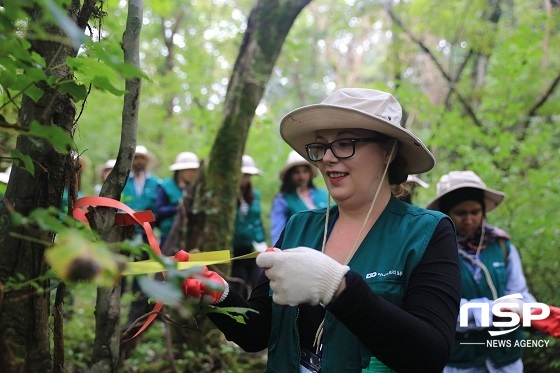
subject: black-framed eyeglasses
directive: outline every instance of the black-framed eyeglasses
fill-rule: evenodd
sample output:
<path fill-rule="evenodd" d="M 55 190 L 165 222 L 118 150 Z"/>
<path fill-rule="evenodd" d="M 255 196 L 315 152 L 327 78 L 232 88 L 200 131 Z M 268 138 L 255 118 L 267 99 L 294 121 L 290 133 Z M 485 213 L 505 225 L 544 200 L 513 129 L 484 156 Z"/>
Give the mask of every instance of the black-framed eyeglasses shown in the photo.
<path fill-rule="evenodd" d="M 330 149 L 335 157 L 339 159 L 344 159 L 352 157 L 355 153 L 355 144 L 359 142 L 372 142 L 381 143 L 386 141 L 387 139 L 383 137 L 372 137 L 370 138 L 345 138 L 336 140 L 330 143 L 320 143 L 318 142 L 305 145 L 308 156 L 311 161 L 316 162 L 322 160 L 327 150 Z"/>

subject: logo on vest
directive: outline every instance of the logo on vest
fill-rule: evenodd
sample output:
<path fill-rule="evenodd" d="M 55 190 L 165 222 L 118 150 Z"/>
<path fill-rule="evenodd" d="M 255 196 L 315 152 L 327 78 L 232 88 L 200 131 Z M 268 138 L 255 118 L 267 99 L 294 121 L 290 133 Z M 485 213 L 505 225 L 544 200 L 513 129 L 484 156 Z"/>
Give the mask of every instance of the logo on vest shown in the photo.
<path fill-rule="evenodd" d="M 368 279 L 374 278 L 376 277 L 380 277 L 395 276 L 399 277 L 403 275 L 403 271 L 397 270 L 391 270 L 385 273 L 377 272 L 373 272 L 366 274 L 365 278 Z"/>

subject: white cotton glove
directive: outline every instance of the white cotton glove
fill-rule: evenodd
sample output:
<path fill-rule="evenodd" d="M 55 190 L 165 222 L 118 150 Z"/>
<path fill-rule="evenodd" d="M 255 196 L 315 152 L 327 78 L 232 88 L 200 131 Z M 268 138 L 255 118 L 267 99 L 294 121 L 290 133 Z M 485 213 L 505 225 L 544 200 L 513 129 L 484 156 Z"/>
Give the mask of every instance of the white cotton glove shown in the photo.
<path fill-rule="evenodd" d="M 499 298 L 494 301 L 494 305 L 498 304 L 503 305 L 500 309 L 505 311 L 516 312 L 521 318 L 522 316 L 524 300 L 513 295 L 508 295 Z"/>
<path fill-rule="evenodd" d="M 339 287 L 345 274 L 349 271 L 349 267 L 341 264 L 319 251 L 306 247 L 300 247 L 281 251 L 267 252 L 259 254 L 256 260 L 257 265 L 263 268 L 270 281 L 270 287 L 273 291 L 273 301 L 280 305 L 296 306 L 300 304 L 307 304 L 316 305 L 320 303 L 328 304 Z"/>

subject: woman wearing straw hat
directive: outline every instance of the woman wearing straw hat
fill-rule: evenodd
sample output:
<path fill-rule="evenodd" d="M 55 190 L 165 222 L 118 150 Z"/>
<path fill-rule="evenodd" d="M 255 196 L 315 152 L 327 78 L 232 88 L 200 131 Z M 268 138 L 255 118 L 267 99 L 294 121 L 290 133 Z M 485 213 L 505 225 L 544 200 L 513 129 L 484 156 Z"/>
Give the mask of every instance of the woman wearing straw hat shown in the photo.
<path fill-rule="evenodd" d="M 186 279 L 183 289 L 188 296 L 205 294 L 219 307 L 247 307 L 259 312 L 247 314 L 246 324 L 241 324 L 224 315 L 208 315 L 225 335 L 247 351 L 257 351 L 268 348 L 267 371 L 280 372 L 361 372 L 374 371 L 379 364 L 396 371 L 417 372 L 441 372 L 452 348 L 460 297 L 460 281 L 455 234 L 451 220 L 442 213 L 431 211 L 400 201 L 392 195 L 391 186 L 405 182 L 409 174 L 426 172 L 434 166 L 435 160 L 419 138 L 400 126 L 402 107 L 391 94 L 371 89 L 341 89 L 328 96 L 322 103 L 303 107 L 289 113 L 282 120 L 280 130 L 282 137 L 294 150 L 317 166 L 336 205 L 328 208 L 299 212 L 291 217 L 278 244 L 281 249 L 270 249 L 257 257 L 257 264 L 266 271 L 248 301 L 243 299 L 222 280 L 209 271 L 207 276 L 222 284 L 223 290 L 196 287 L 196 279 Z"/>
<path fill-rule="evenodd" d="M 327 207 L 327 194 L 324 189 L 316 188 L 313 183 L 313 178 L 317 177 L 317 169 L 310 164 L 306 159 L 295 151 L 291 151 L 288 156 L 286 163 L 279 172 L 279 177 L 282 182 L 280 192 L 274 199 L 271 211 L 271 241 L 273 244 L 277 242 L 287 222 L 292 215 L 300 211 Z"/>
<path fill-rule="evenodd" d="M 192 197 L 193 192 L 192 187 L 200 165 L 197 155 L 191 152 L 180 152 L 177 156 L 173 164 L 169 166 L 169 170 L 173 172 L 173 176 L 163 180 L 157 189 L 156 208 L 155 213 L 160 231 L 160 246 L 163 247 L 172 225 L 181 199 Z"/>
<path fill-rule="evenodd" d="M 235 257 L 253 252 L 261 242 L 266 250 L 265 235 L 261 217 L 261 201 L 260 192 L 253 187 L 251 178 L 256 175 L 262 175 L 262 171 L 258 169 L 254 160 L 248 155 L 243 155 L 241 169 L 242 177 L 240 187 L 240 193 L 238 198 L 232 245 Z M 262 272 L 255 262 L 255 259 L 242 260 L 232 261 L 231 276 L 242 280 L 244 283 L 231 284 L 240 294 L 247 295 L 249 290 L 254 288 Z"/>
<path fill-rule="evenodd" d="M 528 291 L 519 255 L 516 249 L 509 240 L 509 235 L 502 230 L 487 223 L 486 214 L 496 208 L 504 200 L 504 193 L 488 188 L 481 178 L 472 171 L 452 171 L 442 176 L 437 185 L 437 195 L 426 207 L 448 214 L 454 222 L 456 227 L 462 280 L 461 306 L 470 303 L 487 303 L 491 310 L 495 300 L 506 295 L 519 293 L 524 298 L 504 300 L 509 303 L 515 302 L 518 306 L 508 310 L 521 313 L 522 302 L 535 302 L 534 298 Z M 522 357 L 522 348 L 514 342 L 523 339 L 522 332 L 518 329 L 504 335 L 491 337 L 488 332 L 491 328 L 481 325 L 482 316 L 480 308 L 473 308 L 469 313 L 469 326 L 458 325 L 454 348 L 448 365 L 443 372 L 450 373 L 507 372 L 515 373 L 523 371 Z M 497 340 L 499 348 L 486 347 L 489 339 Z"/>

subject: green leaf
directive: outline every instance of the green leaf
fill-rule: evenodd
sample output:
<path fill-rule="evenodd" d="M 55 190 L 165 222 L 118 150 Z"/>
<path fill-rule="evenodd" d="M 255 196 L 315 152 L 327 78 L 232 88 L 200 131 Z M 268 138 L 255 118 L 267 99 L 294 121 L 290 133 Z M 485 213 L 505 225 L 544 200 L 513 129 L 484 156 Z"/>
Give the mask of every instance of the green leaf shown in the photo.
<path fill-rule="evenodd" d="M 66 80 L 68 81 L 61 82 L 57 90 L 63 94 L 69 94 L 73 97 L 75 101 L 79 101 L 84 100 L 87 94 L 87 87 L 83 85 L 79 84 L 72 80 Z"/>
<path fill-rule="evenodd" d="M 3 70 L 0 74 L 0 85 L 1 85 L 6 89 L 10 89 L 15 83 L 17 79 L 17 75 L 11 71 L 7 70 Z"/>
<path fill-rule="evenodd" d="M 37 102 L 43 97 L 44 93 L 44 91 L 35 85 L 33 84 L 27 87 L 24 92 L 28 96 L 35 102 Z"/>
<path fill-rule="evenodd" d="M 207 305 L 203 307 L 203 314 L 211 313 L 215 313 L 222 314 L 229 317 L 233 319 L 238 323 L 245 324 L 245 320 L 247 317 L 247 313 L 250 312 L 258 313 L 258 311 L 251 309 L 247 308 L 235 307 L 218 307 L 211 305 Z"/>
<path fill-rule="evenodd" d="M 22 153 L 18 149 L 15 149 L 11 150 L 11 155 L 14 160 L 15 160 L 19 167 L 23 168 L 32 175 L 34 175 L 34 165 L 33 161 L 31 157 Z M 17 162 L 18 160 L 21 162 Z"/>
<path fill-rule="evenodd" d="M 172 304 L 181 302 L 184 298 L 182 291 L 178 288 L 170 284 L 159 281 L 151 280 L 144 276 L 138 279 L 139 284 L 144 292 L 150 297 L 161 301 L 167 304 Z"/>
<path fill-rule="evenodd" d="M 54 215 L 52 210 L 44 209 L 39 208 L 32 211 L 29 216 L 30 219 L 33 219 L 40 229 L 47 231 L 61 232 L 68 228 L 59 220 L 60 211 L 57 208 Z"/>
<path fill-rule="evenodd" d="M 41 138 L 45 139 L 50 142 L 53 146 L 63 154 L 67 154 L 69 150 L 73 148 L 73 142 L 70 136 L 61 128 L 57 126 L 52 126 L 42 125 L 35 120 L 31 122 L 29 131 L 27 135 Z"/>
<path fill-rule="evenodd" d="M 93 79 L 92 83 L 97 87 L 108 91 L 118 96 L 123 95 L 128 91 L 124 90 L 121 90 L 116 87 L 107 77 L 103 76 L 97 76 Z"/>
<path fill-rule="evenodd" d="M 36 67 L 27 66 L 24 70 L 26 75 L 30 77 L 33 81 L 37 82 L 39 81 L 46 80 L 46 75 L 43 69 Z"/>
<path fill-rule="evenodd" d="M 123 79 L 118 76 L 115 71 L 105 64 L 96 60 L 79 57 L 75 58 L 68 58 L 67 61 L 68 65 L 75 71 L 77 79 L 87 85 L 87 84 L 91 83 L 96 87 L 118 95 L 123 95 L 126 91 L 119 89 L 114 83 L 124 84 Z"/>
<path fill-rule="evenodd" d="M 12 224 L 15 226 L 19 226 L 26 223 L 27 220 L 22 214 L 17 212 L 18 211 L 13 211 L 10 216 Z"/>

